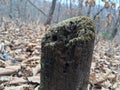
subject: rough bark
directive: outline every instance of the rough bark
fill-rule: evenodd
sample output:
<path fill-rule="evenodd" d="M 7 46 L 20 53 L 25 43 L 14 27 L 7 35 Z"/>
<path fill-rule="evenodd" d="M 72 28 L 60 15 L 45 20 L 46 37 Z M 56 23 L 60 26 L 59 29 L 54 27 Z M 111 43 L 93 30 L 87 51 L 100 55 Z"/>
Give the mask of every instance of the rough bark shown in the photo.
<path fill-rule="evenodd" d="M 40 90 L 87 90 L 88 81 L 90 70 L 91 63 L 95 37 L 94 24 L 92 20 L 87 17 L 81 16 L 82 17 L 78 16 L 80 17 L 75 17 L 61 22 L 50 28 L 49 32 L 43 37 L 42 41 L 42 45 L 41 66 L 41 81 Z"/>

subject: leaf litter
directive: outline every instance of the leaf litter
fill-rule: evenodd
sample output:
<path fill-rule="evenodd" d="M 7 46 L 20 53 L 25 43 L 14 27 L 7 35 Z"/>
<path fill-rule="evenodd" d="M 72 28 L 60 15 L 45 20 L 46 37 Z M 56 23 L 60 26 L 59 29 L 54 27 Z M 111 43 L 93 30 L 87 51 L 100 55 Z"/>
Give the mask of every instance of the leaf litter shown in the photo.
<path fill-rule="evenodd" d="M 26 24 L 19 21 L 3 20 L 0 24 L 0 31 L 1 29 L 0 36 L 0 90 L 38 90 L 40 83 L 40 71 L 41 65 L 40 67 L 41 44 L 41 40 L 42 36 L 46 33 L 46 29 L 43 25 L 33 24 Z M 98 43 L 95 46 L 95 48 L 93 54 L 93 58 L 91 67 L 91 71 L 89 81 L 88 90 L 119 90 L 120 88 L 120 47 L 119 43 L 113 42 L 115 43 L 101 39 L 100 39 Z"/>
<path fill-rule="evenodd" d="M 1 22 L 0 23 L 0 31 L 1 29 L 0 38 L 0 90 L 36 90 L 39 88 L 40 82 L 40 50 L 41 48 L 40 43 L 44 32 L 42 28 L 41 30 L 41 25 L 37 25 L 21 23 L 22 22 L 16 21 L 5 20 Z"/>

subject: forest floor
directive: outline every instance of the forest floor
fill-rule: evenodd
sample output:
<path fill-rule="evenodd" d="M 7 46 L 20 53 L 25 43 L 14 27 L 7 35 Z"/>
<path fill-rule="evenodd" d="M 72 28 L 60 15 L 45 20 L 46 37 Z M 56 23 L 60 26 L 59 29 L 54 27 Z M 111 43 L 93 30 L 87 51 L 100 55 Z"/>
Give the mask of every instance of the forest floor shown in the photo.
<path fill-rule="evenodd" d="M 45 29 L 42 25 L 32 24 L 25 24 L 18 21 L 14 22 L 14 21 L 7 20 L 4 20 L 0 21 L 0 90 L 38 90 L 40 83 L 40 58 L 41 52 L 40 54 L 41 44 L 41 40 L 42 36 L 46 33 Z M 90 76 L 88 90 L 119 90 L 120 88 L 120 44 L 115 42 L 114 43 L 110 41 L 104 40 L 100 38 L 99 42 L 95 45 L 95 48 L 93 54 L 93 59 L 92 63 Z"/>

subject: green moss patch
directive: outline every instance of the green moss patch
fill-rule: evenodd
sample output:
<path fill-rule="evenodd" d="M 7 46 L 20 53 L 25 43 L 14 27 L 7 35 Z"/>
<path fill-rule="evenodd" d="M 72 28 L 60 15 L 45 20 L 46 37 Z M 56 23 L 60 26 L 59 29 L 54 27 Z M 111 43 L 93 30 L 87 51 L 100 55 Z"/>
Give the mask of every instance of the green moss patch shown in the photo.
<path fill-rule="evenodd" d="M 87 17 L 83 16 L 77 16 L 79 17 L 74 17 L 63 21 L 51 27 L 47 34 L 44 37 L 42 43 L 46 44 L 47 45 L 53 46 L 57 43 L 61 43 L 60 42 L 67 44 L 65 45 L 69 45 L 69 43 L 80 40 L 86 40 L 84 41 L 88 40 L 87 41 L 91 40 L 95 38 L 95 30 L 94 32 L 95 24 L 94 25 L 93 20 Z"/>

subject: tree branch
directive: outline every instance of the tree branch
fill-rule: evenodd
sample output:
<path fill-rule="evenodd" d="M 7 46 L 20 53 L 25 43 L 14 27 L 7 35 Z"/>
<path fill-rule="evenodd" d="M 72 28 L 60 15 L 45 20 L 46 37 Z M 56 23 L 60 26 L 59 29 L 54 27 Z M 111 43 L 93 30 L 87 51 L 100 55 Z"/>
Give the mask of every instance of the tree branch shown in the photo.
<path fill-rule="evenodd" d="M 49 16 L 46 14 L 40 9 L 29 0 L 27 0 L 31 5 L 39 11 L 44 15 L 47 17 Z"/>
<path fill-rule="evenodd" d="M 93 18 L 94 21 L 97 16 L 98 15 L 104 10 L 104 7 L 100 9 L 101 10 L 97 12 Z"/>

